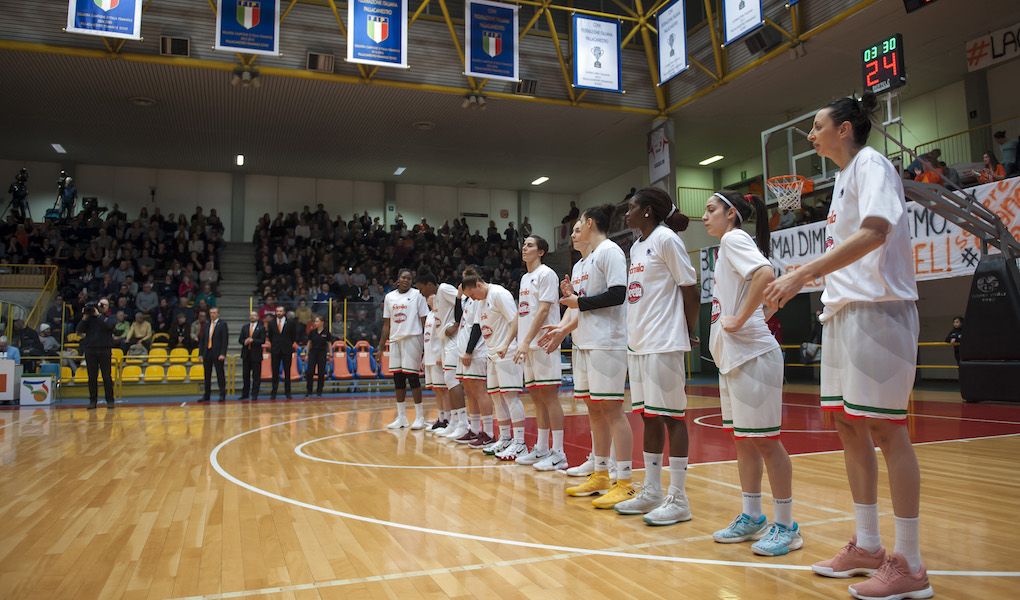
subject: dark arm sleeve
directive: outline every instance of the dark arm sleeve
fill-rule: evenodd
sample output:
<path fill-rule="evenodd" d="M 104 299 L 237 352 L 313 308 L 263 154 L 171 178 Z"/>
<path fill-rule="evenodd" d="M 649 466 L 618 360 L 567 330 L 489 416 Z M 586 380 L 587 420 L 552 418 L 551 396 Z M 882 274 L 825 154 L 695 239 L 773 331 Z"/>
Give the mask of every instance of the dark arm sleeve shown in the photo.
<path fill-rule="evenodd" d="M 459 323 L 462 317 L 463 313 L 463 308 L 461 300 L 459 296 L 458 296 L 455 302 L 455 309 L 454 314 L 456 323 Z"/>
<path fill-rule="evenodd" d="M 610 307 L 623 304 L 626 297 L 626 286 L 611 286 L 606 292 L 594 296 L 578 298 L 578 307 L 580 311 L 587 311 L 602 308 Z"/>
<path fill-rule="evenodd" d="M 472 327 L 466 351 L 467 351 L 467 354 L 472 354 L 477 344 L 481 337 L 481 330 L 479 325 L 475 323 Z"/>

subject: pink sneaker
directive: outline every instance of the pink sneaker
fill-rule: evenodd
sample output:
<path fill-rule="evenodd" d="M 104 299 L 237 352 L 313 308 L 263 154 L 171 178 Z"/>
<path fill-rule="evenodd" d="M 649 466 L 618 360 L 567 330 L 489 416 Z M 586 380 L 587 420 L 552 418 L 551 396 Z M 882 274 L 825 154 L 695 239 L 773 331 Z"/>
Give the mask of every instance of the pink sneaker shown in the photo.
<path fill-rule="evenodd" d="M 859 600 L 891 600 L 924 599 L 932 598 L 934 594 L 926 575 L 926 568 L 922 565 L 919 572 L 915 576 L 911 571 L 905 558 L 901 554 L 893 552 L 879 570 L 866 581 L 849 586 L 849 593 Z"/>
<path fill-rule="evenodd" d="M 856 546 L 856 533 L 851 540 L 834 558 L 812 564 L 812 568 L 815 573 L 823 576 L 837 578 L 846 578 L 856 575 L 871 575 L 884 566 L 885 558 L 885 549 L 881 548 L 873 554 Z"/>

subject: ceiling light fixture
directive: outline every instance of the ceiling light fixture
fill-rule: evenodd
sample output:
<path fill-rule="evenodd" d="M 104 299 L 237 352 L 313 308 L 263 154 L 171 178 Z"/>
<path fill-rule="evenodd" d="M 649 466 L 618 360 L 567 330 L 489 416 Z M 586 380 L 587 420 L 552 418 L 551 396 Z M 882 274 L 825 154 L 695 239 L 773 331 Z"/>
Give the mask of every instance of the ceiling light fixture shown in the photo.
<path fill-rule="evenodd" d="M 236 157 L 236 165 L 239 166 L 243 166 L 245 158 L 243 154 L 238 154 Z"/>
<path fill-rule="evenodd" d="M 484 95 L 472 93 L 465 96 L 462 102 L 462 108 L 467 109 L 467 108 L 485 110 L 487 101 L 487 99 Z"/>
<path fill-rule="evenodd" d="M 406 169 L 405 167 L 398 167 L 393 174 L 398 176 L 402 174 Z"/>
<path fill-rule="evenodd" d="M 542 184 L 548 181 L 549 177 L 545 176 L 541 176 L 533 181 L 531 184 L 537 186 Z"/>
<path fill-rule="evenodd" d="M 260 88 L 259 72 L 251 69 L 239 68 L 234 70 L 231 79 L 231 85 L 235 87 L 239 85 L 244 88 L 252 87 L 256 88 Z"/>
<path fill-rule="evenodd" d="M 51 144 L 52 148 L 58 153 L 62 154 L 66 154 L 66 150 L 62 147 L 62 145 L 56 143 L 52 143 L 54 144 Z"/>
<path fill-rule="evenodd" d="M 711 157 L 710 157 L 703 160 L 698 163 L 699 165 L 704 166 L 714 163 L 725 158 L 721 155 L 716 155 Z"/>

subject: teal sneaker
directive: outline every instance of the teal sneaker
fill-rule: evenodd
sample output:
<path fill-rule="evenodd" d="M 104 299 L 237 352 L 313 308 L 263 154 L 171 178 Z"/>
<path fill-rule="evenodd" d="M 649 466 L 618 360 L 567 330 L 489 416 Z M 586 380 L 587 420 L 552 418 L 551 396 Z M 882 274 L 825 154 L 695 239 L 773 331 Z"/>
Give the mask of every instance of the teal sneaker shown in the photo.
<path fill-rule="evenodd" d="M 735 518 L 728 527 L 713 534 L 713 539 L 719 543 L 738 543 L 753 540 L 759 540 L 768 532 L 769 523 L 763 514 L 757 521 L 752 520 L 748 515 L 743 513 Z"/>
<path fill-rule="evenodd" d="M 764 537 L 752 545 L 752 551 L 756 554 L 764 556 L 780 556 L 801 548 L 803 543 L 798 524 L 794 523 L 792 527 L 787 527 L 777 523 L 772 523 L 770 528 Z"/>

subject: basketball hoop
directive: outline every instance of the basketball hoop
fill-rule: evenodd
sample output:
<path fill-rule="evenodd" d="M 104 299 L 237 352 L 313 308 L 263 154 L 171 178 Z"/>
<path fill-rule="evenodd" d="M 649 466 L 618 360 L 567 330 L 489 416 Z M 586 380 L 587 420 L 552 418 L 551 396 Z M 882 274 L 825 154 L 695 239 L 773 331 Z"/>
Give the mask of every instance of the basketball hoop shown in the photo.
<path fill-rule="evenodd" d="M 800 209 L 802 191 L 805 186 L 805 177 L 797 175 L 783 175 L 770 178 L 767 181 L 767 186 L 772 195 L 776 197 L 779 209 L 783 212 Z"/>

